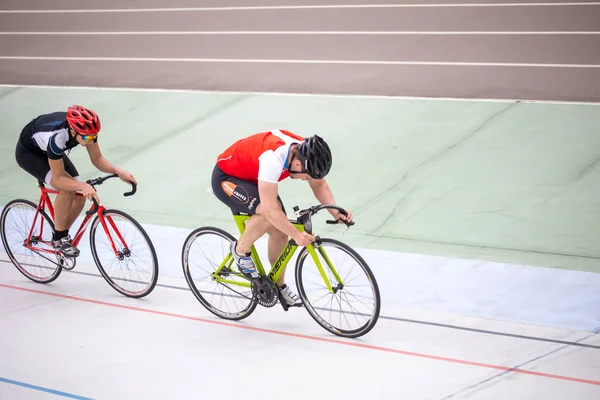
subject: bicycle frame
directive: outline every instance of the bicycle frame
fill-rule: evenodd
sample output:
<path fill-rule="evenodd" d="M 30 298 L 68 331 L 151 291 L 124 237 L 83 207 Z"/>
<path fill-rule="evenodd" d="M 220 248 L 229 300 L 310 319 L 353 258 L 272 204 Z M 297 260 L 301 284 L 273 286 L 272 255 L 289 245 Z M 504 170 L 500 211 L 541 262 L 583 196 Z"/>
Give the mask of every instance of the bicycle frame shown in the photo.
<path fill-rule="evenodd" d="M 276 284 L 285 268 L 290 261 L 297 250 L 298 246 L 293 240 L 289 240 L 287 244 L 282 251 L 274 265 L 270 269 L 267 275 L 266 271 L 260 259 L 254 244 L 251 247 L 251 257 L 257 269 L 261 275 L 265 275 Z M 325 261 L 328 267 L 334 275 L 339 284 L 343 285 L 342 279 L 337 272 L 325 251 L 319 244 L 318 236 L 315 242 L 305 246 L 316 265 L 330 293 L 335 293 L 336 288 L 332 287 L 330 281 L 327 277 L 323 266 L 316 253 L 316 248 Z M 230 252 L 212 275 L 220 282 L 249 287 L 251 286 L 250 282 L 241 282 L 222 279 L 219 276 L 220 271 L 225 267 L 230 267 L 234 260 Z M 232 215 L 241 235 L 245 230 L 245 223 L 252 216 L 238 213 Z M 304 222 L 289 220 L 298 230 L 310 232 L 312 224 Z M 310 229 L 305 229 L 307 224 Z"/>
<path fill-rule="evenodd" d="M 75 235 L 72 241 L 73 246 L 77 247 L 89 224 L 94 214 L 97 214 L 101 224 L 110 242 L 112 248 L 116 257 L 120 256 L 108 227 L 110 225 L 125 248 L 129 248 L 117 227 L 112 217 L 105 217 L 103 212 L 107 209 L 102 205 L 98 205 L 94 199 L 94 203 L 85 214 L 84 218 Z M 39 181 L 39 185 L 41 192 L 33 222 L 26 240 L 26 246 L 29 250 L 48 253 L 56 254 L 50 243 L 42 242 L 48 245 L 50 249 L 39 248 L 32 246 L 31 241 L 32 236 L 40 211 L 44 211 L 48 210 L 50 218 L 54 223 L 55 217 L 55 211 L 49 196 L 51 193 L 56 195 L 60 192 L 55 189 L 50 189 L 45 187 L 44 183 Z M 40 238 L 43 234 L 43 224 L 40 228 Z M 97 184 L 101 184 L 102 180 L 95 180 Z M 80 197 L 84 196 L 80 193 L 76 193 L 76 196 Z M 107 179 L 113 176 L 105 177 Z"/>

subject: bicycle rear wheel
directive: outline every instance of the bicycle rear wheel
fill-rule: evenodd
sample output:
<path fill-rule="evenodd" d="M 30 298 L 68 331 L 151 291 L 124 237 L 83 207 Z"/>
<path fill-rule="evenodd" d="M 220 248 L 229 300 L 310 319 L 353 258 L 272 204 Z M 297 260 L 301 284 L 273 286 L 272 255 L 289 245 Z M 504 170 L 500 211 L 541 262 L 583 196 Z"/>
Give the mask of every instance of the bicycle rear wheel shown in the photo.
<path fill-rule="evenodd" d="M 96 217 L 92 224 L 90 231 L 90 244 L 93 257 L 100 272 L 106 281 L 118 292 L 128 297 L 141 298 L 151 293 L 157 282 L 159 272 L 157 256 L 153 244 L 145 230 L 135 219 L 124 212 L 117 210 L 104 210 L 103 215 L 106 226 L 102 224 L 100 218 Z"/>
<path fill-rule="evenodd" d="M 0 219 L 0 231 L 3 244 L 9 258 L 20 272 L 29 279 L 38 283 L 49 283 L 57 279 L 62 270 L 60 263 L 61 257 L 57 257 L 56 253 L 52 246 L 51 242 L 54 229 L 54 224 L 47 214 L 41 209 L 38 214 L 36 204 L 28 200 L 17 199 L 9 202 L 3 209 Z"/>
<path fill-rule="evenodd" d="M 236 268 L 229 246 L 235 239 L 232 235 L 221 229 L 214 227 L 201 227 L 193 231 L 185 240 L 182 251 L 182 262 L 183 272 L 189 287 L 199 302 L 210 312 L 224 319 L 233 320 L 240 320 L 246 318 L 255 310 L 257 303 L 253 296 L 248 279 L 243 276 Z"/>
<path fill-rule="evenodd" d="M 315 250 L 324 272 L 324 278 L 321 274 L 313 258 L 306 247 L 299 253 L 296 265 L 295 276 L 300 296 L 306 309 L 316 322 L 329 332 L 342 337 L 355 338 L 366 334 L 374 327 L 378 320 L 380 311 L 380 292 L 375 278 L 368 265 L 360 255 L 349 246 L 335 239 L 321 238 L 319 244 L 315 246 Z M 329 290 L 325 278 L 330 282 L 333 292 Z"/>

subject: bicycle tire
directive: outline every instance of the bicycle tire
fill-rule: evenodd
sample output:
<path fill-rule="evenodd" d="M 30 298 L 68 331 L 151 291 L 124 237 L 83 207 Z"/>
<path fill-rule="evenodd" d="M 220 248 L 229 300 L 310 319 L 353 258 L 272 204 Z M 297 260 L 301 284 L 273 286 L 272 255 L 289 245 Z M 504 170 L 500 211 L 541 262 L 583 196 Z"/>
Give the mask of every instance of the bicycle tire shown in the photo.
<path fill-rule="evenodd" d="M 306 246 L 301 250 L 296 261 L 295 276 L 299 294 L 307 311 L 316 322 L 326 330 L 338 336 L 349 338 L 354 338 L 362 336 L 371 331 L 378 321 L 381 307 L 381 298 L 379 288 L 376 279 L 369 266 L 366 262 L 356 251 L 346 244 L 338 240 L 327 238 L 319 238 L 320 246 L 332 246 L 337 248 L 344 252 L 357 262 L 367 276 L 371 286 L 374 301 L 372 314 L 367 322 L 362 326 L 356 329 L 342 329 L 337 327 L 326 321 L 319 314 L 315 308 L 310 302 L 306 293 L 302 275 L 303 270 L 307 256 L 312 260 Z M 323 263 L 323 269 L 327 269 L 327 265 Z"/>
<path fill-rule="evenodd" d="M 58 262 L 55 262 L 45 257 L 49 262 L 55 264 L 56 268 L 52 274 L 46 278 L 40 278 L 28 272 L 15 257 L 8 244 L 8 241 L 6 235 L 6 218 L 11 209 L 17 204 L 23 204 L 31 208 L 35 212 L 39 206 L 31 201 L 24 199 L 14 199 L 5 205 L 0 216 L 0 232 L 5 250 L 12 262 L 20 273 L 32 281 L 37 283 L 46 284 L 51 283 L 59 277 L 63 269 Z M 52 233 L 54 230 L 54 223 L 44 210 L 40 210 L 39 213 L 50 226 L 52 229 Z M 27 233 L 31 229 L 31 225 L 27 227 Z"/>
<path fill-rule="evenodd" d="M 190 253 L 190 249 L 196 239 L 204 235 L 216 235 L 230 242 L 236 240 L 231 234 L 226 231 L 216 227 L 207 226 L 198 228 L 191 232 L 186 239 L 182 247 L 182 266 L 184 275 L 187 283 L 191 291 L 199 302 L 211 313 L 221 318 L 229 320 L 241 320 L 251 315 L 256 308 L 258 303 L 253 296 L 250 300 L 249 305 L 238 313 L 232 313 L 223 311 L 214 306 L 202 293 L 203 291 L 197 288 L 191 273 L 189 265 Z M 216 264 L 220 264 L 223 259 L 216 261 Z"/>
<path fill-rule="evenodd" d="M 146 242 L 152 257 L 152 275 L 144 289 L 139 291 L 131 291 L 123 288 L 116 283 L 109 275 L 99 258 L 96 240 L 97 227 L 101 226 L 100 218 L 96 216 L 90 228 L 90 246 L 93 258 L 99 271 L 103 277 L 112 288 L 124 296 L 132 298 L 143 298 L 152 292 L 156 285 L 159 273 L 159 269 L 157 255 L 153 244 L 149 236 L 143 227 L 131 216 L 123 211 L 111 209 L 111 210 L 106 209 L 103 213 L 105 220 L 112 215 L 117 215 L 123 218 L 135 226 Z M 113 236 L 113 241 L 115 241 L 115 246 L 118 241 Z"/>

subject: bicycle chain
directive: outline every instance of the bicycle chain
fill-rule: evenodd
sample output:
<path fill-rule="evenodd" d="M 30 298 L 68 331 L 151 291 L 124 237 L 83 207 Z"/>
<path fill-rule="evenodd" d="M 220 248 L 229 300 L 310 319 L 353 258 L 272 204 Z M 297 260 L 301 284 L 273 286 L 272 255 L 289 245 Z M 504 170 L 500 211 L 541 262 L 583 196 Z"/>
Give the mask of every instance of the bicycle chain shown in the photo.
<path fill-rule="evenodd" d="M 39 255 L 40 257 L 45 259 L 51 263 L 59 267 L 63 268 L 68 269 L 68 268 L 65 268 L 60 262 L 59 258 L 64 256 L 59 256 L 55 253 L 54 253 L 56 257 L 57 261 L 52 260 L 36 250 L 31 250 L 31 249 L 29 250 Z M 69 268 L 71 269 L 73 269 L 74 268 Z"/>

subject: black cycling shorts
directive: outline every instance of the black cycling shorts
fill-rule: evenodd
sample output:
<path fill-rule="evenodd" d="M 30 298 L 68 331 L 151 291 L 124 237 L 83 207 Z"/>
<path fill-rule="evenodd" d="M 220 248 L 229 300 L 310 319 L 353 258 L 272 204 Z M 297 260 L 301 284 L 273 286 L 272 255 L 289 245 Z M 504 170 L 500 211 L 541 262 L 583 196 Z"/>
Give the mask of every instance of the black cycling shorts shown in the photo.
<path fill-rule="evenodd" d="M 241 213 L 253 215 L 260 202 L 258 188 L 258 184 L 231 176 L 222 171 L 216 164 L 212 174 L 211 184 L 213 192 L 217 198 L 231 209 L 235 213 Z M 286 212 L 281 199 L 278 195 L 278 200 L 284 213 Z"/>
<path fill-rule="evenodd" d="M 40 152 L 36 152 L 29 150 L 19 143 L 17 143 L 15 154 L 15 158 L 19 166 L 34 177 L 50 186 L 50 182 L 52 175 L 47 155 Z M 64 162 L 64 166 L 65 170 L 70 176 L 79 181 L 81 180 L 78 172 L 71 160 L 70 160 L 65 153 L 62 158 Z"/>

